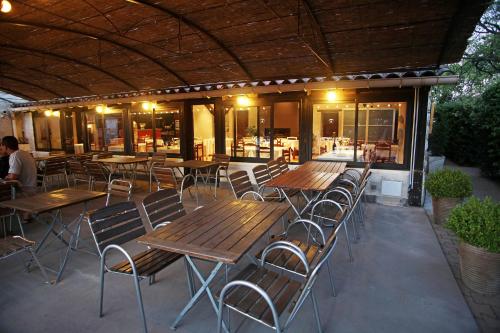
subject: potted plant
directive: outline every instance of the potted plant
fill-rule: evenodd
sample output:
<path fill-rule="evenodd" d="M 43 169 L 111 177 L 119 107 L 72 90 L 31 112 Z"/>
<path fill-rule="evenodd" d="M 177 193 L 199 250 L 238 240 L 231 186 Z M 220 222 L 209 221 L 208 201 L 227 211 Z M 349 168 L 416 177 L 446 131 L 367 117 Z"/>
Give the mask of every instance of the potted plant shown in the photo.
<path fill-rule="evenodd" d="M 425 183 L 425 187 L 432 197 L 432 203 L 434 219 L 434 222 L 438 224 L 443 224 L 452 209 L 466 197 L 470 196 L 472 193 L 472 184 L 470 176 L 459 170 L 444 168 L 444 169 L 433 172 L 429 174 Z"/>
<path fill-rule="evenodd" d="M 472 197 L 464 203 L 453 209 L 448 219 L 446 227 L 455 232 L 460 239 L 459 247 L 460 267 L 463 282 L 471 289 L 477 292 L 485 294 L 496 294 L 500 292 L 500 204 L 493 202 L 489 197 L 482 201 L 474 197 Z"/>

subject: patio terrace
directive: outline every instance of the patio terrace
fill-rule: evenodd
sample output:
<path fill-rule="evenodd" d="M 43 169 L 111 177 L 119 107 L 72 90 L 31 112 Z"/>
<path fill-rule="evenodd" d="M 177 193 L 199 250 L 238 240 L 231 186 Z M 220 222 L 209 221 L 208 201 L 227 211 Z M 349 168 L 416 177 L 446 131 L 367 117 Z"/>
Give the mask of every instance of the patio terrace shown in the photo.
<path fill-rule="evenodd" d="M 315 293 L 318 298 L 322 327 L 325 332 L 478 332 L 477 326 L 451 272 L 423 208 L 394 207 L 367 204 L 365 227 L 361 231 L 361 239 L 353 246 L 354 262 L 349 264 L 343 233 L 333 258 L 333 266 L 337 297 L 331 296 L 326 270 L 321 272 L 315 287 Z M 50 286 L 43 284 L 39 271 L 35 270 L 28 274 L 24 270 L 17 255 L 1 262 L 0 281 L 2 288 L 0 295 L 0 332 L 137 332 L 142 330 L 131 278 L 107 274 L 106 279 L 103 319 L 98 317 L 98 257 L 86 253 L 78 252 L 73 255 L 59 284 Z M 180 260 L 159 274 L 156 283 L 150 286 L 144 280 L 141 284 L 149 332 L 168 332 L 170 325 L 189 299 L 184 263 Z M 216 317 L 205 295 L 178 327 L 177 332 L 214 332 L 216 328 Z M 290 332 L 309 332 L 315 330 L 310 301 L 308 299 L 291 326 Z M 238 332 L 267 332 L 271 330 L 248 320 L 240 326 L 241 318 L 234 315 L 231 322 L 233 333 L 238 326 Z M 29 238 L 39 239 L 45 227 L 32 223 L 24 226 Z M 78 208 L 63 209 L 63 216 L 68 219 L 76 216 Z M 186 196 L 185 204 L 189 212 L 194 208 L 194 200 Z M 104 198 L 91 202 L 91 208 L 103 207 Z M 146 192 L 134 193 L 133 199 L 139 204 Z M 219 197 L 228 197 L 233 195 L 225 189 L 219 192 Z M 84 224 L 83 235 L 86 240 L 90 237 L 88 226 Z M 42 256 L 42 261 L 52 260 L 48 256 Z M 266 242 L 262 241 L 255 248 L 261 248 Z M 207 270 L 213 265 L 206 264 Z M 134 248 L 140 245 L 130 244 Z"/>

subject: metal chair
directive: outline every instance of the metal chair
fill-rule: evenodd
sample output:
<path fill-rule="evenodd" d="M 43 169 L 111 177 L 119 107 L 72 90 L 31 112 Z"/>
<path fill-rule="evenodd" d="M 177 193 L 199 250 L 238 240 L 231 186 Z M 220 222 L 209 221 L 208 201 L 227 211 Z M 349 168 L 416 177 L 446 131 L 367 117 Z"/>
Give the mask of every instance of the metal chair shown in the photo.
<path fill-rule="evenodd" d="M 275 178 L 279 176 L 282 172 L 279 164 L 276 160 L 272 160 L 267 162 L 267 166 L 269 174 L 270 174 L 271 178 Z"/>
<path fill-rule="evenodd" d="M 31 241 L 20 236 L 10 236 L 0 240 L 0 260 L 5 259 L 11 256 L 25 251 L 29 253 L 39 268 L 46 282 L 46 283 L 50 284 L 50 282 L 44 267 L 40 262 L 33 248 L 36 242 Z"/>
<path fill-rule="evenodd" d="M 147 162 L 138 163 L 135 170 L 136 173 L 141 173 L 146 176 L 150 175 L 149 174 L 149 171 L 150 165 L 149 161 Z M 149 158 L 149 154 L 146 152 L 137 152 L 133 155 L 136 157 L 143 158 Z"/>
<path fill-rule="evenodd" d="M 109 158 L 113 157 L 113 152 L 109 152 L 105 151 L 107 152 L 101 152 L 97 154 L 97 159 L 102 159 Z"/>
<path fill-rule="evenodd" d="M 230 162 L 230 156 L 225 154 L 214 154 L 212 157 L 212 161 L 217 162 L 220 164 L 217 168 L 214 176 L 215 180 L 215 186 L 214 195 L 216 198 L 217 192 L 217 187 L 220 186 L 220 178 L 224 176 L 227 180 L 229 179 L 228 175 L 228 171 Z"/>
<path fill-rule="evenodd" d="M 191 174 L 187 174 L 180 179 L 177 178 L 175 171 L 173 168 L 163 166 L 163 163 L 153 163 L 151 170 L 151 174 L 153 179 L 157 185 L 157 190 L 164 189 L 174 189 L 179 192 L 180 200 L 182 201 L 184 190 L 188 189 L 189 193 L 192 195 L 190 191 L 191 187 L 196 185 L 195 177 Z M 198 207 L 199 200 L 197 188 L 195 192 L 197 205 Z M 179 189 L 179 180 L 181 184 Z"/>
<path fill-rule="evenodd" d="M 109 170 L 101 163 L 96 161 L 92 161 L 84 163 L 87 173 L 91 180 L 89 188 L 91 190 L 95 190 L 95 183 L 104 183 L 106 189 L 111 179 L 111 174 Z"/>
<path fill-rule="evenodd" d="M 99 316 L 103 317 L 104 273 L 114 273 L 131 276 L 134 282 L 137 299 L 144 332 L 147 332 L 147 327 L 140 286 L 140 281 L 145 278 L 150 278 L 150 283 L 154 275 L 177 260 L 183 255 L 155 249 L 144 251 L 132 256 L 121 245 L 138 237 L 144 235 L 146 231 L 135 203 L 130 201 L 119 203 L 102 208 L 90 213 L 88 217 L 88 222 L 100 256 L 100 289 Z M 106 264 L 107 254 L 111 251 L 117 251 L 126 259 L 111 266 Z"/>
<path fill-rule="evenodd" d="M 168 189 L 162 189 L 148 195 L 143 199 L 142 204 L 147 217 L 150 224 L 153 229 L 161 225 L 164 225 L 171 222 L 180 217 L 186 215 L 184 207 L 176 190 L 172 188 Z"/>
<path fill-rule="evenodd" d="M 254 190 L 254 189 L 247 172 L 245 171 L 237 171 L 229 174 L 229 182 L 234 195 L 237 200 L 247 195 L 252 194 L 256 198 L 261 197 L 261 194 Z"/>
<path fill-rule="evenodd" d="M 272 189 L 273 192 L 278 192 L 274 195 L 271 193 L 265 195 L 264 192 L 266 189 L 265 185 L 270 179 L 271 181 L 271 177 L 268 171 L 267 165 L 256 165 L 252 170 L 255 179 L 258 187 L 258 193 L 260 193 L 268 199 L 271 200 L 273 199 L 280 200 L 282 199 L 281 193 L 275 189 Z"/>
<path fill-rule="evenodd" d="M 45 164 L 42 170 L 42 186 L 45 192 L 47 189 L 47 184 L 48 180 L 57 177 L 58 181 L 60 181 L 60 177 L 63 176 L 67 186 L 70 187 L 66 167 L 66 157 L 51 157 L 45 161 Z"/>
<path fill-rule="evenodd" d="M 132 192 L 132 183 L 128 181 L 121 179 L 115 179 L 110 181 L 108 185 L 106 201 L 105 206 L 109 206 L 110 200 L 112 196 L 115 196 L 122 197 L 126 198 L 126 202 L 131 200 Z"/>
<path fill-rule="evenodd" d="M 19 215 L 15 213 L 13 209 L 0 207 L 0 219 L 2 222 L 4 234 L 4 237 L 6 237 L 7 231 L 6 224 L 8 220 L 9 224 L 9 230 L 13 229 L 12 228 L 12 220 L 13 218 L 17 219 L 18 224 L 22 235 L 24 238 L 24 232 L 21 221 Z M 16 195 L 16 191 L 14 186 L 10 184 L 0 184 L 0 201 L 6 201 L 15 199 Z"/>
<path fill-rule="evenodd" d="M 167 154 L 166 153 L 156 152 L 155 154 L 154 152 L 148 165 L 149 177 L 149 189 L 151 193 L 152 185 L 152 176 L 151 169 L 153 165 L 162 165 L 165 163 L 167 156 Z"/>
<path fill-rule="evenodd" d="M 86 169 L 80 161 L 76 160 L 70 160 L 66 163 L 68 163 L 70 173 L 72 176 L 74 187 L 77 187 L 78 182 L 87 183 L 87 187 L 89 187 L 90 186 L 91 178 L 88 174 Z"/>
<path fill-rule="evenodd" d="M 289 171 L 289 168 L 287 160 L 286 161 L 285 157 L 282 156 L 276 159 L 276 160 L 278 163 L 281 173 L 285 173 Z"/>
<path fill-rule="evenodd" d="M 323 265 L 329 258 L 335 247 L 337 237 L 338 227 L 329 237 L 322 249 L 310 264 L 305 253 L 297 246 L 290 242 L 282 241 L 269 244 L 262 252 L 259 265 L 251 264 L 245 268 L 230 282 L 223 287 L 219 297 L 218 324 L 217 332 L 221 333 L 224 310 L 224 306 L 247 317 L 274 329 L 279 333 L 286 331 L 307 298 L 311 298 L 313 305 L 313 310 L 318 332 L 322 332 L 317 303 L 313 288 L 314 284 Z M 264 264 L 268 261 L 267 256 L 274 251 L 290 253 L 298 264 L 303 266 L 304 275 L 303 281 L 299 282 L 283 274 L 264 268 Z M 280 317 L 284 316 L 288 313 L 285 323 L 281 324 Z"/>

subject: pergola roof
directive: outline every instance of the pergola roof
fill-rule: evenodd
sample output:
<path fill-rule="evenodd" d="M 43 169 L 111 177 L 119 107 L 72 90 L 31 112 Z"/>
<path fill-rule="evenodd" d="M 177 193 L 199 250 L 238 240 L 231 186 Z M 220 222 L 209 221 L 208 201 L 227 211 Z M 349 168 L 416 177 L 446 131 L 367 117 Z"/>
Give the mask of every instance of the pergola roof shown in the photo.
<path fill-rule="evenodd" d="M 432 68 L 459 60 L 473 29 L 489 2 L 485 0 L 446 1 L 442 0 L 362 0 L 358 1 L 338 0 L 256 0 L 248 1 L 214 0 L 191 1 L 95 0 L 13 0 L 13 12 L 0 15 L 0 89 L 26 99 L 37 100 L 196 85 L 207 83 L 264 80 L 396 71 Z"/>

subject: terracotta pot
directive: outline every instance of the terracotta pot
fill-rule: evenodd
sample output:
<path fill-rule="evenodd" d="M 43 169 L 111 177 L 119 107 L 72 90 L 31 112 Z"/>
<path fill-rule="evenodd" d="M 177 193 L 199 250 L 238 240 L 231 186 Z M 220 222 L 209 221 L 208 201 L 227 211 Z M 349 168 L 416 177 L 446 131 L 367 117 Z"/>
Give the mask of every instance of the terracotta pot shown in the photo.
<path fill-rule="evenodd" d="M 496 294 L 500 293 L 500 253 L 494 253 L 490 252 L 485 249 L 468 244 L 464 242 L 460 242 L 459 246 L 460 266 L 462 279 L 465 285 L 476 292 L 484 294 Z"/>
<path fill-rule="evenodd" d="M 432 202 L 434 221 L 437 224 L 444 224 L 451 210 L 457 205 L 462 202 L 462 198 L 438 198 L 432 197 Z"/>

